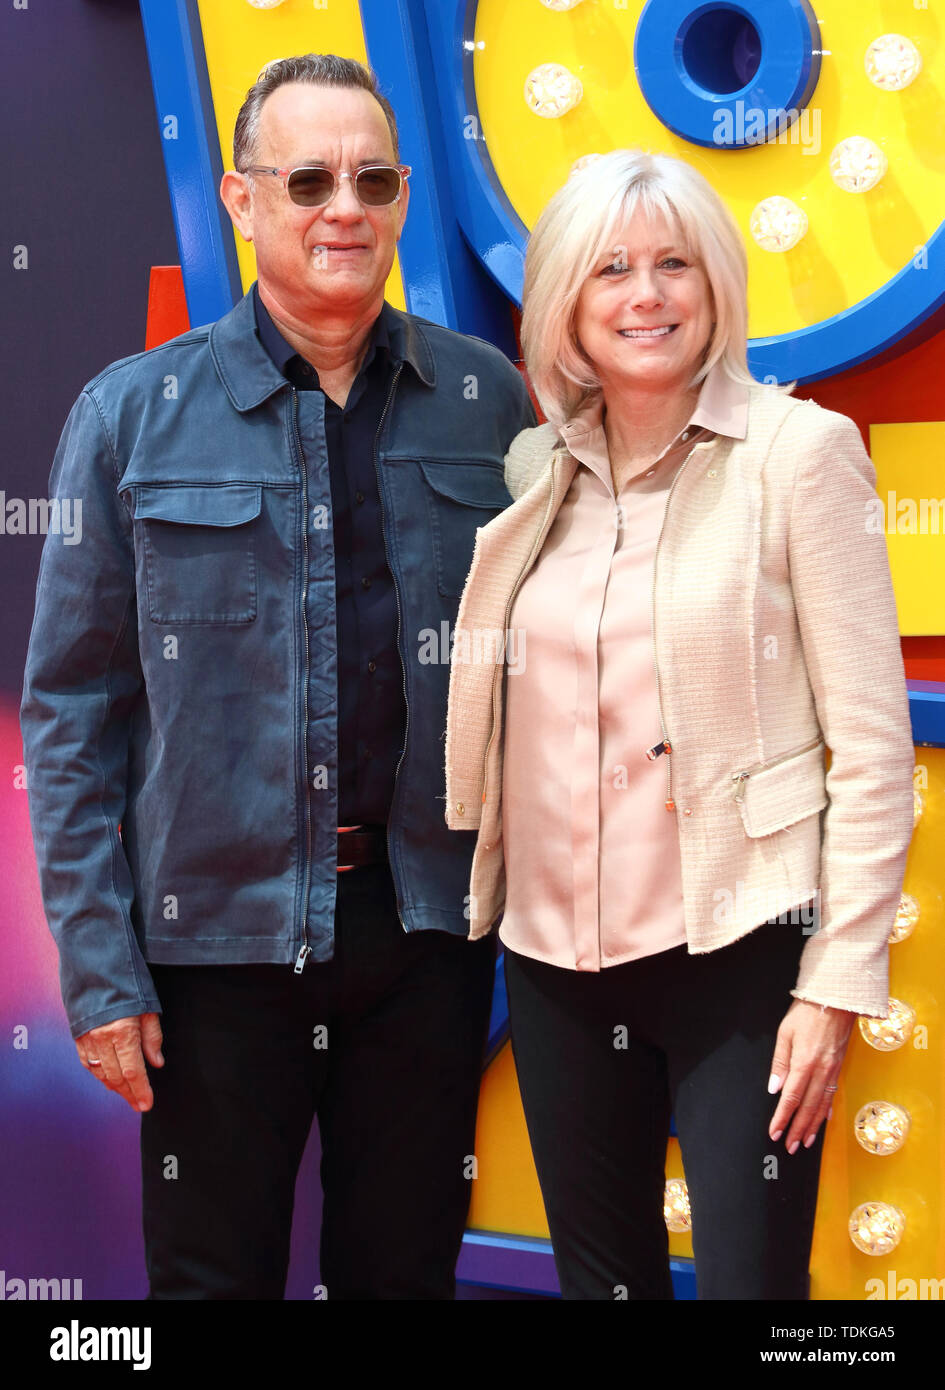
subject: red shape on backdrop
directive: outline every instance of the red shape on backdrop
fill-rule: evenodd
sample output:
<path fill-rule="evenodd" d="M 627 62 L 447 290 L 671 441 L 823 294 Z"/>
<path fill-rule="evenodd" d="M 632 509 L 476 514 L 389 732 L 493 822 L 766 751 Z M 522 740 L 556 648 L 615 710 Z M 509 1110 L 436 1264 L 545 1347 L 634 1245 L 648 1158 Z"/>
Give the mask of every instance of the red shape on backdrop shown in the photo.
<path fill-rule="evenodd" d="M 945 400 L 942 393 L 942 384 L 945 380 L 945 315 L 941 312 L 931 320 L 940 330 L 895 355 L 885 354 L 849 372 L 798 388 L 794 395 L 813 399 L 826 408 L 845 414 L 855 420 L 868 446 L 870 425 L 938 421 L 945 419 Z"/>
<path fill-rule="evenodd" d="M 813 399 L 826 408 L 838 411 L 851 417 L 859 427 L 868 448 L 870 425 L 942 421 L 945 415 L 942 385 L 945 380 L 945 331 L 928 332 L 942 323 L 942 314 L 941 310 L 924 326 L 917 342 L 895 355 L 887 354 L 850 372 L 799 388 L 795 394 Z M 945 681 L 945 635 L 902 637 L 901 642 L 907 677 L 920 680 Z"/>
<path fill-rule="evenodd" d="M 188 330 L 190 326 L 182 275 L 181 266 L 152 266 L 150 272 L 145 349 L 151 349 Z"/>

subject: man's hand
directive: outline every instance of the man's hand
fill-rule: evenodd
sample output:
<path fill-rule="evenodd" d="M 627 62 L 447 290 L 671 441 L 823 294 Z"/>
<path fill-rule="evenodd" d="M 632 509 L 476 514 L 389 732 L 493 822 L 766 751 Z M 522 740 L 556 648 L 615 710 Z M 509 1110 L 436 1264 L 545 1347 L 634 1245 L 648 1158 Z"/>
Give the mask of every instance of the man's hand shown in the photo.
<path fill-rule="evenodd" d="M 79 1058 L 83 1066 L 102 1081 L 105 1086 L 121 1095 L 136 1112 L 148 1111 L 153 1105 L 153 1095 L 144 1062 L 156 1067 L 164 1066 L 164 1059 L 161 1052 L 162 1034 L 158 1013 L 150 1012 L 138 1016 L 120 1019 L 86 1032 L 75 1040 Z"/>
<path fill-rule="evenodd" d="M 782 1092 L 769 1128 L 769 1137 L 776 1143 L 793 1115 L 794 1119 L 784 1143 L 791 1154 L 803 1143 L 808 1149 L 813 1143 L 821 1123 L 829 1114 L 856 1013 L 795 999 L 778 1029 L 769 1089 L 771 1093 Z"/>

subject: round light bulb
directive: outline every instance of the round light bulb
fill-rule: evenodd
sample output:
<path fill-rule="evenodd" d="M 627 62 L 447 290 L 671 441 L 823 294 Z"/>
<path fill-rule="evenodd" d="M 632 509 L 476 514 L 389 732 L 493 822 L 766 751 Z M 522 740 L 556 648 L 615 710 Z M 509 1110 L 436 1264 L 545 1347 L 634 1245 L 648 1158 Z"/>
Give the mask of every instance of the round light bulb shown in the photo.
<path fill-rule="evenodd" d="M 597 161 L 603 157 L 600 153 L 588 153 L 574 161 L 569 171 L 569 178 L 573 176 L 585 168 Z"/>
<path fill-rule="evenodd" d="M 691 1215 L 687 1183 L 680 1179 L 671 1179 L 666 1182 L 664 1194 L 664 1220 L 669 1231 L 679 1233 L 691 1231 Z"/>
<path fill-rule="evenodd" d="M 848 1229 L 851 1240 L 858 1250 L 867 1255 L 880 1256 L 889 1254 L 900 1242 L 905 1226 L 905 1216 L 899 1208 L 883 1202 L 870 1202 L 859 1205 L 850 1215 Z"/>
<path fill-rule="evenodd" d="M 839 142 L 831 152 L 829 163 L 831 176 L 835 184 L 845 192 L 859 193 L 870 191 L 881 181 L 888 169 L 888 162 L 884 153 L 874 141 L 862 136 L 853 136 Z"/>
<path fill-rule="evenodd" d="M 915 897 L 907 893 L 902 893 L 896 915 L 894 924 L 888 939 L 891 945 L 910 937 L 919 919 L 920 911 L 920 905 Z"/>
<path fill-rule="evenodd" d="M 526 80 L 524 92 L 526 102 L 533 113 L 547 119 L 559 118 L 578 105 L 583 95 L 583 88 L 579 79 L 567 68 L 559 64 L 549 63 L 540 65 L 531 71 Z"/>
<path fill-rule="evenodd" d="M 911 1121 L 908 1112 L 900 1106 L 882 1101 L 873 1101 L 863 1106 L 858 1112 L 854 1121 L 854 1133 L 857 1141 L 863 1149 L 872 1154 L 884 1156 L 897 1152 L 903 1145 L 908 1135 Z"/>
<path fill-rule="evenodd" d="M 866 50 L 864 64 L 867 75 L 875 86 L 886 91 L 900 91 L 911 85 L 921 70 L 922 64 L 921 56 L 915 44 L 903 35 L 892 33 L 882 35 L 874 40 Z"/>
<path fill-rule="evenodd" d="M 858 1021 L 859 1030 L 864 1040 L 877 1051 L 886 1052 L 897 1050 L 905 1044 L 911 1036 L 915 1025 L 916 1015 L 914 1008 L 899 1000 L 889 997 L 889 1016 L 885 1019 L 861 1016 Z"/>
<path fill-rule="evenodd" d="M 925 806 L 925 800 L 920 790 L 914 787 L 913 814 L 913 822 L 915 826 L 921 818 L 924 812 Z"/>
<path fill-rule="evenodd" d="M 808 231 L 808 219 L 806 213 L 789 198 L 777 195 L 766 198 L 758 203 L 752 211 L 749 224 L 751 235 L 761 249 L 771 252 L 785 252 L 796 246 Z"/>

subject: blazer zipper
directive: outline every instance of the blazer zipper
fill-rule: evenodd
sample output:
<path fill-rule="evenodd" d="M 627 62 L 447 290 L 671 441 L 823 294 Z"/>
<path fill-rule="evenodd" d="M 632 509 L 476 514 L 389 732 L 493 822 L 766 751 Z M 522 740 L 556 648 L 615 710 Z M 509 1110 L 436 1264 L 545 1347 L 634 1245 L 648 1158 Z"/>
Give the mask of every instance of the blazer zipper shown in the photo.
<path fill-rule="evenodd" d="M 521 571 L 507 602 L 505 613 L 504 630 L 507 638 L 511 610 L 520 588 L 537 552 L 543 541 L 549 523 L 551 509 L 554 498 L 554 458 L 552 464 L 552 487 L 542 524 L 527 560 Z M 484 758 L 484 777 L 482 797 L 482 805 L 486 805 L 487 795 L 488 763 L 489 755 L 498 725 L 498 691 L 500 683 L 500 673 L 504 668 L 504 663 L 498 663 L 493 681 L 493 714 L 492 727 Z"/>
<path fill-rule="evenodd" d="M 382 533 L 386 560 L 393 579 L 397 611 L 397 626 L 396 645 L 402 671 L 402 685 L 405 711 L 404 744 L 395 772 L 391 806 L 392 812 L 396 796 L 397 779 L 405 756 L 409 726 L 409 707 L 407 697 L 406 677 L 403 659 L 400 649 L 402 622 L 401 600 L 398 585 L 391 562 L 384 522 L 383 492 L 380 477 L 378 452 L 380 439 L 404 364 L 400 361 L 396 367 L 375 437 L 373 455 L 374 465 L 381 507 Z M 393 877 L 393 857 L 391 851 L 391 814 L 386 828 L 389 860 Z M 397 915 L 404 932 L 408 930 L 402 916 L 400 900 L 397 894 L 395 877 L 395 896 L 397 900 Z"/>
<path fill-rule="evenodd" d="M 307 623 L 307 599 L 309 568 L 307 535 L 308 507 L 307 473 L 298 428 L 298 393 L 293 389 L 293 420 L 303 492 L 302 532 L 303 546 L 303 577 L 301 597 L 301 612 L 305 657 L 303 689 L 303 764 L 305 768 L 305 852 L 304 883 L 302 905 L 302 943 L 294 967 L 294 974 L 300 975 L 311 952 L 307 937 L 307 919 L 311 864 L 311 838 L 310 771 L 308 764 L 307 728 L 308 724 L 308 690 L 310 670 L 310 656 Z"/>
<path fill-rule="evenodd" d="M 803 745 L 787 752 L 771 760 L 740 771 L 732 775 L 732 780 L 736 783 L 734 795 L 734 799 L 739 803 L 743 800 L 746 782 L 753 775 L 779 765 L 805 752 L 810 751 L 824 743 L 823 737 L 819 735 Z"/>

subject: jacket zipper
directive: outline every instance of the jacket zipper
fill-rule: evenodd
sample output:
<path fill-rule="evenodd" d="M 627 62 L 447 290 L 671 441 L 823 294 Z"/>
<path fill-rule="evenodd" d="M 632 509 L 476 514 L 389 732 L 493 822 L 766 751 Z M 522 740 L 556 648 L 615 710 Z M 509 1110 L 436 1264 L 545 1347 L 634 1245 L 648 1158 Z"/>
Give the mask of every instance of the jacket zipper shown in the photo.
<path fill-rule="evenodd" d="M 753 775 L 779 765 L 792 758 L 812 750 L 824 743 L 823 737 L 819 735 L 803 745 L 787 752 L 770 761 L 755 765 L 751 768 L 742 770 L 732 775 L 732 779 L 736 784 L 734 796 L 737 803 L 743 800 L 746 781 Z"/>
<path fill-rule="evenodd" d="M 311 815 L 307 733 L 308 719 L 308 691 L 310 668 L 310 658 L 307 622 L 307 597 L 309 572 L 307 531 L 308 519 L 308 502 L 307 475 L 298 427 L 298 393 L 293 389 L 293 421 L 298 453 L 298 460 L 302 480 L 303 502 L 302 530 L 303 546 L 303 577 L 301 599 L 301 611 L 305 656 L 303 691 L 303 761 L 305 769 L 305 793 L 304 802 L 305 812 L 306 846 L 302 908 L 302 943 L 294 967 L 294 973 L 300 975 L 311 952 L 307 937 L 307 919 L 311 864 Z"/>
<path fill-rule="evenodd" d="M 384 520 L 383 492 L 380 477 L 378 453 L 379 442 L 403 367 L 401 361 L 396 367 L 375 437 L 373 456 L 382 516 L 382 534 L 387 564 L 392 576 L 397 607 L 397 627 L 396 646 L 402 670 L 402 683 L 405 713 L 404 744 L 395 772 L 394 786 L 391 805 L 391 814 L 388 819 L 387 830 L 388 855 L 395 887 L 398 918 L 404 931 L 408 930 L 401 912 L 401 904 L 394 867 L 394 860 L 391 852 L 393 811 L 396 795 L 399 772 L 405 756 L 409 726 L 409 707 L 407 698 L 406 675 L 400 644 L 402 625 L 401 600 L 396 577 L 391 563 Z"/>
<path fill-rule="evenodd" d="M 663 717 L 660 677 L 656 649 L 656 579 L 658 555 L 664 532 L 671 498 L 682 473 L 699 444 L 695 444 L 682 462 L 670 487 L 654 553 L 653 574 L 651 602 L 651 637 L 657 696 L 658 714 L 662 738 L 660 742 L 646 752 L 647 758 L 653 760 L 664 752 L 669 755 L 666 766 L 666 781 L 665 810 L 672 812 L 676 809 L 672 793 L 672 752 Z"/>
<path fill-rule="evenodd" d="M 549 520 L 549 516 L 554 497 L 554 487 L 553 460 L 552 465 L 552 489 L 542 524 L 525 565 L 521 571 L 507 603 L 505 612 L 504 631 L 507 637 L 511 612 L 515 599 L 535 556 L 543 541 Z M 493 710 L 492 727 L 484 758 L 484 776 L 482 798 L 482 805 L 486 805 L 489 754 L 498 725 L 498 691 L 500 683 L 500 671 L 504 670 L 504 664 L 497 663 L 496 670 L 493 681 Z"/>

